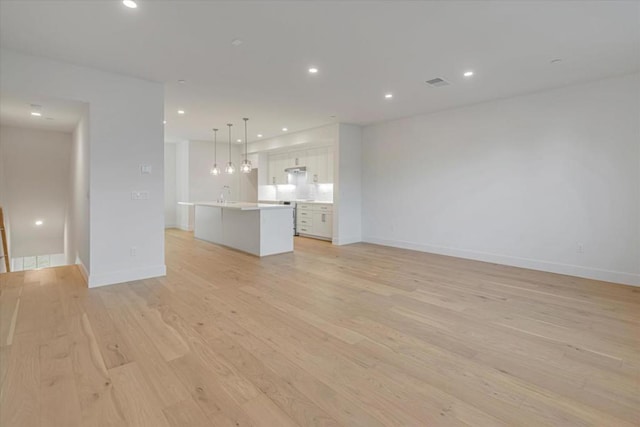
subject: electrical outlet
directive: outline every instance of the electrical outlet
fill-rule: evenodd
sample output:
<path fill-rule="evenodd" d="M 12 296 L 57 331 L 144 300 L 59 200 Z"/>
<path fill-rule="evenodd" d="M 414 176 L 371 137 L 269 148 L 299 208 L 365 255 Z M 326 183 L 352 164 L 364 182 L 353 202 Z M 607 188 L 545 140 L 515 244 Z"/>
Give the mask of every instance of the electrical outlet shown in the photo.
<path fill-rule="evenodd" d="M 130 256 L 134 257 L 137 256 L 137 247 L 133 246 L 130 249 Z"/>
<path fill-rule="evenodd" d="M 131 194 L 131 199 L 134 200 L 148 200 L 150 197 L 149 191 L 132 191 Z"/>

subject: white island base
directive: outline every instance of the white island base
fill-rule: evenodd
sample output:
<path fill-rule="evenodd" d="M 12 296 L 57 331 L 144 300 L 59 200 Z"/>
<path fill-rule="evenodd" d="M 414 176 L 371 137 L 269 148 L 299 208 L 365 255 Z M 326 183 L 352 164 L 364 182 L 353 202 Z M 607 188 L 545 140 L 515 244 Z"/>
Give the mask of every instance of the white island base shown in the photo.
<path fill-rule="evenodd" d="M 293 213 L 292 206 L 235 202 L 220 203 L 210 202 L 195 203 L 195 213 L 194 236 L 199 239 L 226 246 L 258 256 L 265 256 L 289 252 L 293 252 Z"/>

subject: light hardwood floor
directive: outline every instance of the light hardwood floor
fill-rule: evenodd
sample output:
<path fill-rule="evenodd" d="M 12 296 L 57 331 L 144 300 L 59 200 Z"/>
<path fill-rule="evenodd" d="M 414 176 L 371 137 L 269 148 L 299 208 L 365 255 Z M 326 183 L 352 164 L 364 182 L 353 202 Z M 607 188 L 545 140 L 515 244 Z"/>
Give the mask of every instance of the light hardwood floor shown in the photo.
<path fill-rule="evenodd" d="M 640 418 L 640 289 L 576 278 L 364 244 L 339 247 L 311 239 L 296 239 L 296 253 L 260 259 L 193 239 L 189 232 L 167 231 L 167 277 L 87 290 L 75 266 L 0 275 L 0 378 L 2 382 L 0 417 L 1 427 L 58 426 L 348 426 L 637 426 Z"/>

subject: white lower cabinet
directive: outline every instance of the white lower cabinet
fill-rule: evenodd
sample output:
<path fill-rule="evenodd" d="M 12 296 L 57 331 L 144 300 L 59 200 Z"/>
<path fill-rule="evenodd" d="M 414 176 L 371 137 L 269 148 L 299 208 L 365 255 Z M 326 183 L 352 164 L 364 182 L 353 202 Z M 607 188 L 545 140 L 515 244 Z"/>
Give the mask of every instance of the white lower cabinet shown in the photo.
<path fill-rule="evenodd" d="M 328 213 L 318 212 L 314 212 L 313 217 L 313 229 L 314 235 L 330 239 L 332 238 L 333 230 L 332 214 Z"/>
<path fill-rule="evenodd" d="M 299 234 L 328 240 L 332 240 L 333 230 L 333 224 L 332 205 L 315 203 L 312 204 L 306 203 L 297 205 L 297 229 Z"/>

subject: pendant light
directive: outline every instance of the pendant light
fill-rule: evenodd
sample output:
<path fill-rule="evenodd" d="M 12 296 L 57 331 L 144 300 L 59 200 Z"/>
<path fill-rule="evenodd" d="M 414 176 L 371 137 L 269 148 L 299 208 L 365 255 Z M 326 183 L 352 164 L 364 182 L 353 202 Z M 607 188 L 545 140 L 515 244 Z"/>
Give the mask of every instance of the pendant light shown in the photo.
<path fill-rule="evenodd" d="M 212 175 L 216 176 L 220 175 L 221 171 L 218 167 L 217 162 L 217 133 L 218 129 L 213 129 L 214 135 L 214 163 L 210 171 Z"/>
<path fill-rule="evenodd" d="M 250 173 L 252 169 L 252 165 L 250 161 L 248 160 L 247 156 L 248 152 L 247 145 L 248 144 L 247 137 L 247 124 L 248 118 L 243 118 L 244 122 L 245 134 L 245 158 L 241 166 L 241 172 L 246 173 Z"/>
<path fill-rule="evenodd" d="M 229 131 L 229 161 L 226 166 L 224 171 L 228 174 L 233 174 L 235 171 L 235 167 L 232 162 L 231 159 L 231 127 L 234 126 L 230 123 L 227 124 Z"/>

